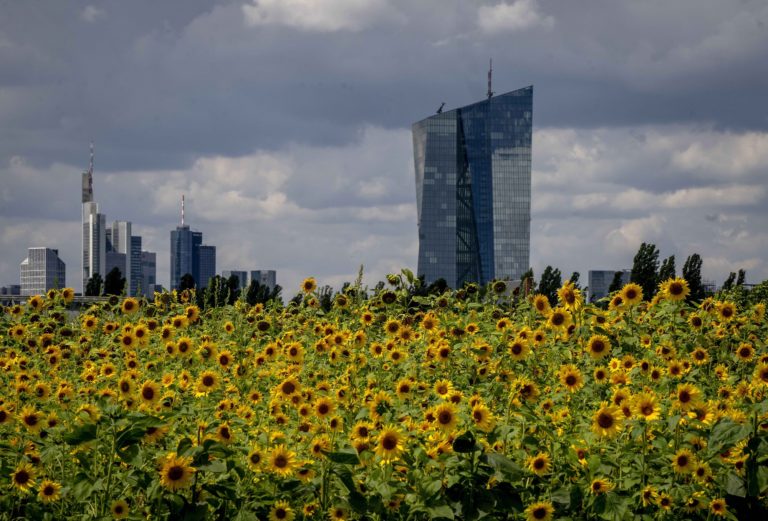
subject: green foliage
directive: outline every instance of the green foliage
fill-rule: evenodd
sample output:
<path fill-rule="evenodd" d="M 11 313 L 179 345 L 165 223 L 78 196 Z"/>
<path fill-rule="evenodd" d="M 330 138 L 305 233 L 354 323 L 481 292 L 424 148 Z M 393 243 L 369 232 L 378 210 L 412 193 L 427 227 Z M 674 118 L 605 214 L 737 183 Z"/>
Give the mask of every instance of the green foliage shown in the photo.
<path fill-rule="evenodd" d="M 659 261 L 659 251 L 654 244 L 643 242 L 634 258 L 630 281 L 640 285 L 643 290 L 643 295 L 646 300 L 650 300 L 655 294 L 657 290 Z"/>
<path fill-rule="evenodd" d="M 657 281 L 660 283 L 670 279 L 676 277 L 675 255 L 671 255 L 671 256 L 663 260 L 658 272 Z"/>
<path fill-rule="evenodd" d="M 106 276 L 104 282 L 104 295 L 120 295 L 124 293 L 126 280 L 118 267 L 114 267 Z"/>
<path fill-rule="evenodd" d="M 88 279 L 85 290 L 85 296 L 100 296 L 102 293 L 103 279 L 99 273 L 95 273 L 92 277 Z"/>
<path fill-rule="evenodd" d="M 702 260 L 699 254 L 695 253 L 686 258 L 682 271 L 682 277 L 689 283 L 690 293 L 688 299 L 691 302 L 699 302 L 705 298 L 704 289 L 702 285 L 702 277 L 701 272 L 702 264 Z"/>
<path fill-rule="evenodd" d="M 618 271 L 614 273 L 615 274 L 610 285 L 609 284 L 608 293 L 610 294 L 620 290 L 623 286 L 623 271 Z"/>
<path fill-rule="evenodd" d="M 539 284 L 538 292 L 546 296 L 552 306 L 556 305 L 557 301 L 557 291 L 562 285 L 561 273 L 559 269 L 552 267 L 548 265 L 542 274 Z"/>

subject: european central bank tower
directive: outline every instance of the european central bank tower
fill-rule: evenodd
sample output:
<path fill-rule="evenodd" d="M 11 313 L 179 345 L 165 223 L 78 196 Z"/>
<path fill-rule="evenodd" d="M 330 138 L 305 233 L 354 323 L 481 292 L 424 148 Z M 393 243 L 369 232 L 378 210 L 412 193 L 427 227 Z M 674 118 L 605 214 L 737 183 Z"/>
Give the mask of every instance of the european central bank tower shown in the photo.
<path fill-rule="evenodd" d="M 438 113 L 412 125 L 416 182 L 419 242 L 418 275 L 423 275 L 427 284 L 443 277 L 452 288 L 459 288 L 466 282 L 485 284 L 493 280 L 518 280 L 529 267 L 530 246 L 532 113 L 533 87 L 529 86 L 453 110 Z"/>

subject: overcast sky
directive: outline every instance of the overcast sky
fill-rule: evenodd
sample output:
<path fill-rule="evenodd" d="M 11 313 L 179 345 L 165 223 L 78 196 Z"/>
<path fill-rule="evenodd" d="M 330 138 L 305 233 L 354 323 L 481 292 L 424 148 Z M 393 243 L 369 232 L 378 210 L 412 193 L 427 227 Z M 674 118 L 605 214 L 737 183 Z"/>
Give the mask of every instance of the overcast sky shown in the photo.
<path fill-rule="evenodd" d="M 722 283 L 729 271 L 746 268 L 748 282 L 768 280 L 768 5 L 764 0 L 503 0 L 368 0 L 110 1 L 0 1 L 0 285 L 19 282 L 19 265 L 30 245 L 57 248 L 67 265 L 67 283 L 80 291 L 80 173 L 87 168 L 89 141 L 96 142 L 94 194 L 108 220 L 131 220 L 146 249 L 158 252 L 158 282 L 168 285 L 170 231 L 178 224 L 180 194 L 186 193 L 188 223 L 217 248 L 217 269 L 278 269 L 278 281 L 291 296 L 306 275 L 337 287 L 364 265 L 369 285 L 401 267 L 415 268 L 418 250 L 411 124 L 434 113 L 442 101 L 449 110 L 484 98 L 489 57 L 493 57 L 496 93 L 534 85 L 533 194 L 531 262 L 537 278 L 548 263 L 568 273 L 587 270 L 629 268 L 641 241 L 657 243 L 663 256 L 676 255 L 678 271 L 690 253 L 702 254 L 704 277 Z"/>

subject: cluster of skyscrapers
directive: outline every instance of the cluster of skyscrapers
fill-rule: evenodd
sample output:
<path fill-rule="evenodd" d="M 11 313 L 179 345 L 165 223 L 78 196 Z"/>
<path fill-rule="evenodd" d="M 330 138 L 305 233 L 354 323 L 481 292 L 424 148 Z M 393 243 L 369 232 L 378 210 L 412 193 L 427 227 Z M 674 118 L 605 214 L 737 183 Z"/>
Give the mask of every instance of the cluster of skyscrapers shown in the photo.
<path fill-rule="evenodd" d="M 177 289 L 182 285 L 182 276 L 191 275 L 195 285 L 200 288 L 206 287 L 210 279 L 216 275 L 216 247 L 203 244 L 203 232 L 193 231 L 185 222 L 184 197 L 182 194 L 181 225 L 171 232 L 170 239 L 170 283 L 172 288 Z"/>
<path fill-rule="evenodd" d="M 84 293 L 90 279 L 99 274 L 103 282 L 107 276 L 115 267 L 125 279 L 125 294 L 133 296 L 141 294 L 152 295 L 156 285 L 156 253 L 142 250 L 142 238 L 132 233 L 132 225 L 130 221 L 115 221 L 108 226 L 106 215 L 100 212 L 99 204 L 93 198 L 93 151 L 91 147 L 91 159 L 89 169 L 82 174 L 82 281 Z"/>

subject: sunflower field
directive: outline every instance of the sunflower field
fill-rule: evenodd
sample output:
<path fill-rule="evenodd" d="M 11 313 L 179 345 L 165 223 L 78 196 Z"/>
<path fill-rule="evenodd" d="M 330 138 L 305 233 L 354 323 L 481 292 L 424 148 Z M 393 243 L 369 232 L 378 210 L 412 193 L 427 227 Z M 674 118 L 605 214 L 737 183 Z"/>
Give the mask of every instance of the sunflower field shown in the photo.
<path fill-rule="evenodd" d="M 641 287 L 630 283 L 600 306 L 585 303 L 580 290 L 566 282 L 553 303 L 544 296 L 515 294 L 502 282 L 417 298 L 408 292 L 414 278 L 406 270 L 373 296 L 354 290 L 337 294 L 330 311 L 319 306 L 315 280 L 304 280 L 302 298 L 285 306 L 278 302 L 199 309 L 190 293 L 163 293 L 150 300 L 115 297 L 76 314 L 69 310 L 72 289 L 53 292 L 1 310 L 0 332 L 0 519 L 167 519 L 178 520 L 409 519 L 764 519 L 768 508 L 768 328 L 762 303 L 746 308 L 722 298 L 689 303 L 686 280 L 668 279 L 651 302 L 644 301 Z"/>

